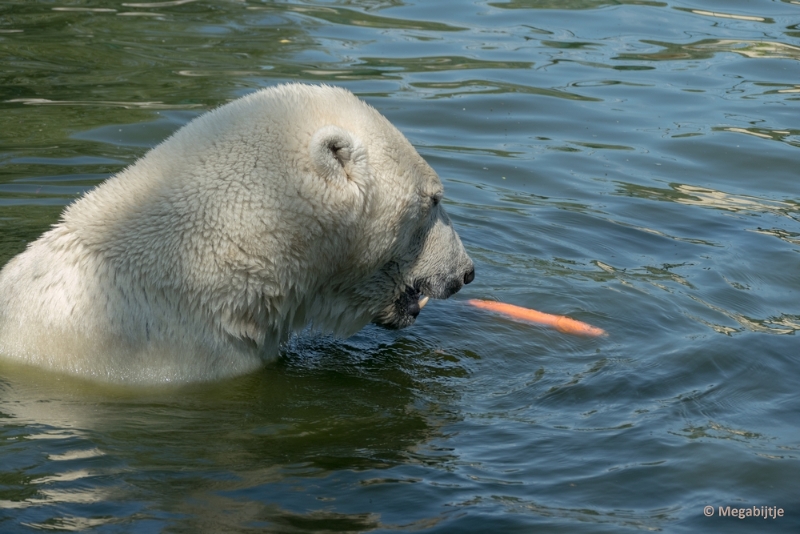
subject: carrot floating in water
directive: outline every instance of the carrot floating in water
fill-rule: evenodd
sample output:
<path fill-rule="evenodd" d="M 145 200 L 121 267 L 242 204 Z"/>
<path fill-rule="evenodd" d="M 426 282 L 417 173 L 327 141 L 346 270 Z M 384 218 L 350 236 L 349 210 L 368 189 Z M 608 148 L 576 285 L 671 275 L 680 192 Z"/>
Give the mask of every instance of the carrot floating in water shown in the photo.
<path fill-rule="evenodd" d="M 473 306 L 502 314 L 511 318 L 551 326 L 563 333 L 589 337 L 602 336 L 607 335 L 604 330 L 562 315 L 554 315 L 541 312 L 535 310 L 500 302 L 475 299 L 471 299 L 466 302 Z"/>

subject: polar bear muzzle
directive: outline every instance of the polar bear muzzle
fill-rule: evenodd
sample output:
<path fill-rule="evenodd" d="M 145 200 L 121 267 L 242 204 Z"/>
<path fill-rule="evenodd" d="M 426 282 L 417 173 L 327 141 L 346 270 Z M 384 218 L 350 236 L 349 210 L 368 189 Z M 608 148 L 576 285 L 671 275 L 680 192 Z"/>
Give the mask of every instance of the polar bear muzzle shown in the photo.
<path fill-rule="evenodd" d="M 386 308 L 373 322 L 381 326 L 392 329 L 400 329 L 412 325 L 431 297 L 444 299 L 458 292 L 463 286 L 472 282 L 475 276 L 474 267 L 470 267 L 468 271 L 464 273 L 461 279 L 455 278 L 439 277 L 429 280 L 419 282 L 413 286 L 409 286 L 393 301 L 392 305 Z"/>

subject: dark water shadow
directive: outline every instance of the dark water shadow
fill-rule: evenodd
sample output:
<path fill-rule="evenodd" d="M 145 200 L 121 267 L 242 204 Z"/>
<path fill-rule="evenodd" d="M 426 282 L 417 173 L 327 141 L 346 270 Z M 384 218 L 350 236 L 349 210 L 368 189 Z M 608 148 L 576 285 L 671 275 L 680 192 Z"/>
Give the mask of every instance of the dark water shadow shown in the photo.
<path fill-rule="evenodd" d="M 454 357 L 442 355 L 421 340 L 369 328 L 347 341 L 304 334 L 291 340 L 278 361 L 253 374 L 217 383 L 179 387 L 123 388 L 102 385 L 3 363 L 0 369 L 0 445 L 7 468 L 0 491 L 0 526 L 4 520 L 21 520 L 40 527 L 65 528 L 78 525 L 152 521 L 180 532 L 211 525 L 224 530 L 247 524 L 314 530 L 325 525 L 338 525 L 345 531 L 369 530 L 383 526 L 376 514 L 334 512 L 327 501 L 335 498 L 342 484 L 354 495 L 388 484 L 414 484 L 419 480 L 403 473 L 417 466 L 442 466 L 454 460 L 453 453 L 427 446 L 459 415 L 447 407 L 456 399 L 452 382 L 467 373 Z"/>

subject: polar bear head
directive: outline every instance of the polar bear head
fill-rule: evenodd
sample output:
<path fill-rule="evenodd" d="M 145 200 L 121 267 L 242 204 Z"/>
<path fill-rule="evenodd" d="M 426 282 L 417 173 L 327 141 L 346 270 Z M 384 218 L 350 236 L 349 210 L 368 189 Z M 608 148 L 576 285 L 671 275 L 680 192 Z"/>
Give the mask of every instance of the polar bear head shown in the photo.
<path fill-rule="evenodd" d="M 428 298 L 445 299 L 473 280 L 474 268 L 442 205 L 443 189 L 439 177 L 397 129 L 377 111 L 342 88 L 289 84 L 263 90 L 232 102 L 194 120 L 125 171 L 112 178 L 71 207 L 63 220 L 86 246 L 96 250 L 114 264 L 115 279 L 159 289 L 163 306 L 179 308 L 182 324 L 198 319 L 199 327 L 273 353 L 289 333 L 311 324 L 317 329 L 347 336 L 371 322 L 398 329 L 412 324 Z M 159 317 L 168 317 L 171 310 L 159 310 Z"/>
<path fill-rule="evenodd" d="M 322 98 L 334 109 L 329 109 L 308 142 L 309 167 L 309 195 L 324 193 L 313 212 L 326 219 L 325 230 L 318 236 L 332 246 L 326 257 L 339 266 L 334 285 L 351 306 L 350 311 L 363 310 L 363 318 L 388 327 L 399 328 L 412 324 L 429 298 L 446 299 L 474 279 L 474 268 L 442 205 L 443 189 L 440 179 L 400 132 L 375 110 L 342 89 L 314 88 L 312 92 L 329 93 Z M 325 245 L 315 244 L 308 247 L 311 258 Z M 326 238 L 333 233 L 347 237 L 339 241 Z M 361 281 L 354 285 L 357 272 Z"/>
<path fill-rule="evenodd" d="M 445 299 L 474 279 L 474 268 L 441 203 L 443 196 L 441 180 L 399 131 L 374 109 L 343 89 L 291 85 L 254 95 L 254 99 L 280 98 L 292 103 L 286 121 L 297 126 L 286 138 L 288 153 L 306 153 L 308 160 L 295 165 L 296 195 L 309 205 L 307 211 L 312 227 L 305 226 L 295 242 L 325 281 L 324 289 L 316 288 L 327 297 L 316 301 L 323 316 L 312 313 L 311 321 L 335 332 L 348 333 L 360 329 L 367 320 L 396 329 L 412 324 L 429 298 Z M 292 222 L 293 216 L 288 214 L 285 219 Z"/>

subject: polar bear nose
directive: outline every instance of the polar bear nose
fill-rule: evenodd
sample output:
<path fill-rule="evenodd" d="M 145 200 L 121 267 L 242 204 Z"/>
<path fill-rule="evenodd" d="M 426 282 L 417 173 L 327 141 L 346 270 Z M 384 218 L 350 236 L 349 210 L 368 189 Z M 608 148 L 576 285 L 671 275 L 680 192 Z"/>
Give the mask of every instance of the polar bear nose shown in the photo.
<path fill-rule="evenodd" d="M 464 283 L 464 284 L 468 284 L 472 282 L 473 281 L 475 276 L 475 271 L 473 266 L 467 273 L 466 272 L 463 279 Z"/>

